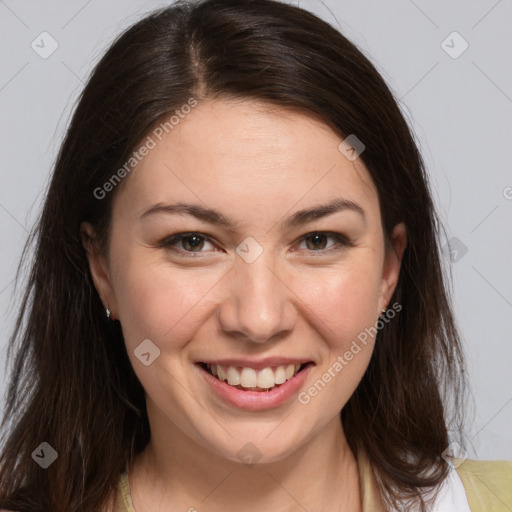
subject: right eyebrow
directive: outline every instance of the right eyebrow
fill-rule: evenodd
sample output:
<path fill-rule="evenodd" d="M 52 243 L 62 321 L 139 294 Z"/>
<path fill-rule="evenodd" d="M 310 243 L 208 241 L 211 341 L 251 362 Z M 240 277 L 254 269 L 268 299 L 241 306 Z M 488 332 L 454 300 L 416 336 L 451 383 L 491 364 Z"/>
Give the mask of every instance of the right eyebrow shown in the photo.
<path fill-rule="evenodd" d="M 168 214 L 190 215 L 202 221 L 212 224 L 221 226 L 230 229 L 235 228 L 240 224 L 228 218 L 216 210 L 199 205 L 187 203 L 181 203 L 167 204 L 159 203 L 154 205 L 142 213 L 138 218 L 142 220 L 155 215 Z"/>

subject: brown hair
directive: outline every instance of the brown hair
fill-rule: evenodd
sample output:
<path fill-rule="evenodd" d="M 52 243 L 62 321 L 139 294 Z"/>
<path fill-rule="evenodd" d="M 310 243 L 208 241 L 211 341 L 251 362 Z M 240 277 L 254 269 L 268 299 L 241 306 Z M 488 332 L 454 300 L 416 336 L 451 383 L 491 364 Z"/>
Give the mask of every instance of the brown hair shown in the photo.
<path fill-rule="evenodd" d="M 91 278 L 79 231 L 82 220 L 95 224 L 107 248 L 111 205 L 115 190 L 98 200 L 96 192 L 127 160 L 151 129 L 192 98 L 250 98 L 319 118 L 342 137 L 353 133 L 367 146 L 361 157 L 377 187 L 386 238 L 398 222 L 405 221 L 409 242 L 403 256 L 399 281 L 391 301 L 402 305 L 401 313 L 378 332 L 374 353 L 362 381 L 340 414 L 351 449 L 365 449 L 387 501 L 396 505 L 412 498 L 421 501 L 422 491 L 442 481 L 449 468 L 441 455 L 447 444 L 448 404 L 452 404 L 459 425 L 464 384 L 459 336 L 452 315 L 439 246 L 440 226 L 434 209 L 424 165 L 411 131 L 389 89 L 370 61 L 338 31 L 306 10 L 271 0 L 208 0 L 190 3 L 181 2 L 150 14 L 120 35 L 94 69 L 80 97 L 56 161 L 42 213 L 25 248 L 20 270 L 33 245 L 34 257 L 20 311 L 7 353 L 12 364 L 3 423 L 4 434 L 0 462 L 0 506 L 20 511 L 85 512 L 102 509 L 121 472 L 148 443 L 149 429 L 143 389 L 129 362 L 119 322 L 108 322 Z M 43 471 L 30 455 L 44 441 L 58 452 L 58 460 Z"/>

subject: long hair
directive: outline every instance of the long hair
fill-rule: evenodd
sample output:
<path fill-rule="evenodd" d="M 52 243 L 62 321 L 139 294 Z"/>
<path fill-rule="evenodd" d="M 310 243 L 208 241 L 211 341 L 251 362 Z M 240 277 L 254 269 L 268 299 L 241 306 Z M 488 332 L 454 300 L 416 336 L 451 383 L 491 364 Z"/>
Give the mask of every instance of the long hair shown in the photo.
<path fill-rule="evenodd" d="M 449 402 L 458 416 L 464 389 L 463 360 L 440 248 L 441 226 L 437 218 L 424 165 L 412 132 L 391 92 L 369 59 L 337 30 L 304 9 L 271 0 L 208 0 L 178 3 L 150 14 L 120 35 L 96 65 L 78 101 L 54 167 L 42 212 L 26 245 L 22 262 L 33 254 L 24 294 L 8 350 L 11 375 L 6 395 L 0 463 L 0 506 L 23 512 L 88 512 L 104 508 L 121 472 L 147 444 L 150 435 L 143 389 L 131 366 L 118 322 L 107 322 L 101 301 L 94 287 L 79 232 L 82 221 L 90 221 L 101 235 L 103 249 L 107 251 L 112 201 L 121 185 L 106 195 L 97 192 L 128 159 L 153 128 L 194 97 L 197 102 L 210 98 L 249 98 L 318 118 L 343 138 L 352 133 L 366 145 L 361 157 L 377 188 L 384 230 L 387 240 L 395 224 L 405 222 L 409 241 L 403 256 L 399 280 L 391 301 L 403 306 L 398 316 L 379 331 L 369 367 L 340 416 L 352 451 L 366 450 L 386 502 L 395 505 L 408 500 L 423 502 L 423 491 L 443 481 L 449 467 L 441 455 L 448 445 Z M 57 460 L 46 469 L 40 467 L 34 454 L 47 447 L 47 442 L 57 454 Z"/>

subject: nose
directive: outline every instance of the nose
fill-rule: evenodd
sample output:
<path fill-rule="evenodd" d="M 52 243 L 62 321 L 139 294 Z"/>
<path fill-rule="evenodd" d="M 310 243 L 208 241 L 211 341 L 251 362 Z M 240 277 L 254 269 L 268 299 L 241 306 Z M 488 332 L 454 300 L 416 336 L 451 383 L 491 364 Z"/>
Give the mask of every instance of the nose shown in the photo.
<path fill-rule="evenodd" d="M 267 258 L 264 253 L 255 261 L 249 264 L 240 258 L 236 261 L 228 279 L 226 296 L 218 309 L 218 319 L 221 329 L 232 336 L 256 343 L 272 342 L 292 332 L 296 321 L 297 313 L 293 303 L 294 293 L 289 287 L 284 274 L 272 260 L 271 255 Z"/>

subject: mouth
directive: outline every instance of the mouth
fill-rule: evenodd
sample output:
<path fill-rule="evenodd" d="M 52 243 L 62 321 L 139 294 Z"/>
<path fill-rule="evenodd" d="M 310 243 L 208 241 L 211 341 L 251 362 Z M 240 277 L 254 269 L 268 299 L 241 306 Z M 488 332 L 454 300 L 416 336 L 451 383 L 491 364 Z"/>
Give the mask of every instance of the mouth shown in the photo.
<path fill-rule="evenodd" d="M 226 365 L 221 365 L 213 363 L 199 362 L 198 365 L 216 379 L 240 391 L 264 392 L 268 392 L 278 388 L 314 364 L 313 362 L 301 363 L 294 363 L 267 367 L 259 369 L 244 366 Z"/>

